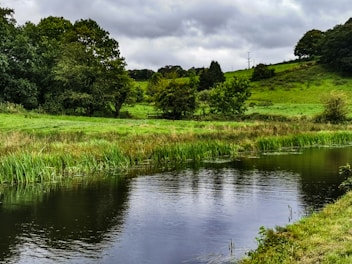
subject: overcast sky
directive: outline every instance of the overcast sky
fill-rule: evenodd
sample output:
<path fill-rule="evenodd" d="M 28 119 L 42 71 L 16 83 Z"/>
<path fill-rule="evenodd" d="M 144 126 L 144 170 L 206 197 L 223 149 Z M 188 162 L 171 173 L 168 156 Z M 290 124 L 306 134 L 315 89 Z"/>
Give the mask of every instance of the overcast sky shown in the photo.
<path fill-rule="evenodd" d="M 91 18 L 107 31 L 119 42 L 121 54 L 126 60 L 129 69 L 139 69 L 146 68 L 155 70 L 166 65 L 179 65 L 186 69 L 193 67 L 209 67 L 211 60 L 219 61 L 223 71 L 228 71 L 246 68 L 248 64 L 248 54 L 251 59 L 251 65 L 261 63 L 269 64 L 294 59 L 293 51 L 297 42 L 308 30 L 317 29 L 324 31 L 347 21 L 352 15 L 351 0 L 198 0 L 58 0 L 0 0 L 0 6 L 15 9 L 15 18 L 20 25 L 28 21 L 38 23 L 43 18 L 50 16 L 61 16 L 74 22 L 79 19 Z"/>

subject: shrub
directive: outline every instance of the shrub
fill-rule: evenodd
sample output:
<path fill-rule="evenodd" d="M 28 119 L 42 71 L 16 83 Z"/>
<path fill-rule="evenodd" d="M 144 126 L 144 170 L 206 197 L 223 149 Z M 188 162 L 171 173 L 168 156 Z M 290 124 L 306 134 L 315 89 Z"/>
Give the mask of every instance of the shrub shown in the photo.
<path fill-rule="evenodd" d="M 341 92 L 333 91 L 330 94 L 322 99 L 322 102 L 324 106 L 324 110 L 322 114 L 319 115 L 314 119 L 318 122 L 324 122 L 339 123 L 344 122 L 347 118 L 348 110 L 347 99 L 345 94 Z"/>

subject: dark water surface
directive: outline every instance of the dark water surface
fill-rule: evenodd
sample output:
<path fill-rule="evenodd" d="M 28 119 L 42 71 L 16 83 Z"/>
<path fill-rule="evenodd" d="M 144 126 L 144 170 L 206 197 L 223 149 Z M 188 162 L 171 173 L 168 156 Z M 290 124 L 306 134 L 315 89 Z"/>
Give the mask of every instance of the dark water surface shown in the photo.
<path fill-rule="evenodd" d="M 261 226 L 272 228 L 276 226 L 291 223 L 333 201 L 341 194 L 337 187 L 342 180 L 338 175 L 338 167 L 352 160 L 352 148 L 323 148 L 306 150 L 301 154 L 273 155 L 265 155 L 258 159 L 243 159 L 235 162 L 219 164 L 204 164 L 200 169 L 189 168 L 173 172 L 159 173 L 124 179 L 116 179 L 108 178 L 99 182 L 79 183 L 68 186 L 32 186 L 0 189 L 2 198 L 0 209 L 0 263 L 202 263 L 226 263 L 234 257 L 243 257 L 245 252 L 256 247 L 255 239 Z M 234 245 L 232 256 L 229 247 L 231 239 Z"/>

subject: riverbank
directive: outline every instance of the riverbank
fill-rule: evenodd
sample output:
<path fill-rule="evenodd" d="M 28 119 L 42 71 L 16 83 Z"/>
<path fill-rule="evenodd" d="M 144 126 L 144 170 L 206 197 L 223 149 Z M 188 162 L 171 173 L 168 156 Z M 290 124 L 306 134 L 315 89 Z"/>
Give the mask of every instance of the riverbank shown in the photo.
<path fill-rule="evenodd" d="M 291 263 L 347 263 L 352 263 L 352 222 L 351 218 L 352 212 L 352 192 L 349 192 L 336 202 L 325 207 L 322 211 L 305 218 L 294 224 L 278 228 L 275 231 L 271 230 L 261 230 L 261 234 L 258 238 L 259 246 L 257 250 L 251 253 L 251 256 L 239 262 L 240 264 L 259 263 Z"/>
<path fill-rule="evenodd" d="M 261 152 L 282 151 L 306 147 L 345 145 L 352 143 L 352 125 L 348 124 L 337 125 L 312 123 L 306 120 L 299 120 L 284 122 L 261 122 L 257 121 L 237 122 L 220 122 L 112 119 L 38 115 L 10 114 L 0 114 L 1 125 L 0 130 L 0 183 L 6 185 L 23 183 L 52 182 L 64 181 L 66 179 L 78 179 L 103 173 L 118 174 L 136 167 L 148 168 L 152 167 L 165 168 L 172 168 L 186 162 L 194 162 L 210 159 L 234 159 L 242 155 L 256 155 Z M 241 263 L 351 263 L 351 214 L 352 194 L 349 193 L 335 204 L 327 206 L 325 210 L 302 220 L 298 223 L 284 228 L 279 228 L 279 232 L 268 231 L 266 237 L 262 229 L 258 251 L 252 252 L 252 258 L 244 260 Z"/>
<path fill-rule="evenodd" d="M 221 158 L 232 159 L 242 155 L 255 155 L 261 152 L 280 151 L 305 147 L 343 145 L 350 144 L 352 140 L 351 124 L 340 125 L 318 124 L 307 121 L 275 122 L 260 122 L 256 121 L 236 122 L 177 121 L 157 120 L 143 120 L 92 118 L 58 116 L 11 114 L 1 114 L 0 141 L 0 184 L 9 184 L 58 181 L 73 177 L 82 177 L 104 173 L 120 173 L 131 168 L 151 166 L 161 168 L 165 167 L 172 168 L 186 162 L 196 162 L 204 160 L 212 160 Z"/>

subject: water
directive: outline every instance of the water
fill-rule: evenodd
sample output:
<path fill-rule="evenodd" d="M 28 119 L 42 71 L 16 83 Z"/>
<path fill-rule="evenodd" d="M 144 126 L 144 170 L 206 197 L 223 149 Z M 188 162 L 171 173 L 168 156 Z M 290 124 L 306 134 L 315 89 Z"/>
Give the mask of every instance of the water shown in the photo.
<path fill-rule="evenodd" d="M 265 155 L 258 159 L 243 159 L 238 161 L 220 164 L 205 164 L 200 168 L 189 168 L 173 172 L 159 173 L 123 179 L 108 178 L 101 181 L 79 183 L 68 186 L 32 186 L 0 189 L 3 203 L 0 207 L 0 262 L 9 263 L 228 263 L 231 259 L 243 257 L 247 251 L 256 247 L 256 239 L 260 226 L 271 228 L 276 226 L 289 224 L 335 200 L 341 194 L 337 188 L 342 179 L 337 174 L 339 167 L 352 159 L 352 148 L 324 149 L 305 150 L 303 154 Z"/>

